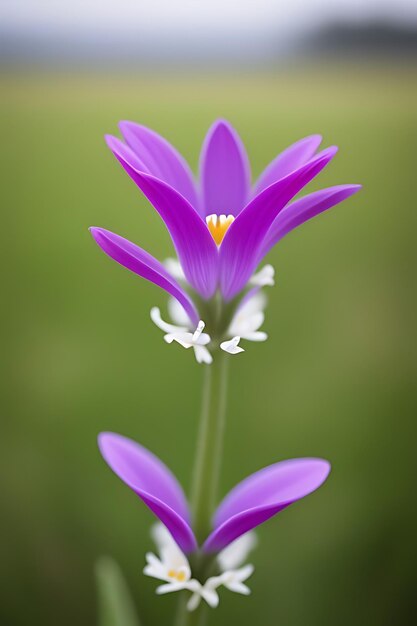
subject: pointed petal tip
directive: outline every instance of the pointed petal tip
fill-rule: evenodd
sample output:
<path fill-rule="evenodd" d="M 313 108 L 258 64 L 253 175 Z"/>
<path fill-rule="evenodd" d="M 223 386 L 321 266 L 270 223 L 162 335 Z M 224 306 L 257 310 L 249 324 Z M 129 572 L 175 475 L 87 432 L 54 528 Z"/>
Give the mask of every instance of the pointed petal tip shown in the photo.
<path fill-rule="evenodd" d="M 331 463 L 325 459 L 318 457 L 301 457 L 294 459 L 290 459 L 281 463 L 287 464 L 294 467 L 299 466 L 300 468 L 304 465 L 305 472 L 311 476 L 314 475 L 314 479 L 310 482 L 306 491 L 305 495 L 311 493 L 320 487 L 325 481 L 329 475 L 331 470 Z M 305 497 L 301 495 L 300 497 Z"/>
<path fill-rule="evenodd" d="M 113 135 L 107 134 L 104 137 L 106 143 L 108 147 L 113 153 L 116 157 L 125 161 L 126 161 L 124 154 L 128 148 L 124 142 L 119 138 Z"/>
<path fill-rule="evenodd" d="M 148 171 L 147 167 L 136 153 L 132 149 L 129 145 L 117 137 L 107 134 L 109 135 L 105 135 L 105 140 L 108 147 L 130 176 L 132 177 L 132 175 L 129 171 L 129 169 L 133 171 L 136 176 L 142 175 Z"/>
<path fill-rule="evenodd" d="M 224 133 L 232 137 L 236 141 L 241 142 L 241 138 L 237 131 L 234 127 L 229 121 L 224 118 L 218 118 L 212 123 L 207 132 L 206 137 L 206 142 L 208 138 L 212 138 L 219 133 Z"/>
<path fill-rule="evenodd" d="M 106 235 L 108 237 L 114 234 L 107 230 L 101 227 L 97 227 L 93 226 L 88 229 L 96 243 L 99 245 L 101 245 L 100 241 L 104 241 L 102 240 L 106 238 Z"/>
<path fill-rule="evenodd" d="M 325 158 L 334 156 L 338 151 L 339 150 L 338 146 L 334 145 L 332 145 L 324 149 L 319 153 L 314 156 L 312 160 L 325 157 Z"/>
<path fill-rule="evenodd" d="M 113 151 L 117 148 L 119 144 L 122 144 L 121 140 L 117 137 L 113 135 L 109 134 L 104 134 L 104 139 L 108 147 Z"/>
<path fill-rule="evenodd" d="M 147 127 L 146 126 L 130 120 L 120 120 L 118 124 L 119 129 L 123 137 L 128 144 L 129 142 L 129 135 L 132 133 L 139 133 L 143 132 L 149 135 L 156 135 L 155 131 Z"/>
<path fill-rule="evenodd" d="M 210 127 L 210 130 L 224 129 L 229 130 L 233 128 L 231 124 L 227 119 L 223 118 L 217 118 L 212 124 Z"/>
<path fill-rule="evenodd" d="M 313 133 L 313 134 L 307 136 L 299 140 L 295 145 L 305 144 L 309 144 L 313 146 L 317 150 L 318 146 L 319 147 L 323 140 L 323 138 L 321 134 L 317 134 Z"/>
<path fill-rule="evenodd" d="M 313 133 L 307 137 L 309 140 L 314 141 L 312 140 L 319 142 L 317 143 L 321 143 L 323 139 L 322 135 L 317 133 Z"/>
<path fill-rule="evenodd" d="M 98 447 L 104 458 L 108 452 L 110 452 L 113 445 L 123 441 L 127 442 L 131 441 L 128 438 L 114 432 L 108 431 L 103 431 L 98 434 L 97 439 Z"/>
<path fill-rule="evenodd" d="M 118 122 L 118 127 L 123 135 L 125 130 L 130 131 L 142 131 L 149 135 L 159 136 L 157 132 L 151 128 L 145 125 L 131 120 L 123 119 Z M 160 136 L 163 141 L 166 141 L 164 137 Z"/>
<path fill-rule="evenodd" d="M 123 133 L 123 129 L 127 128 L 128 129 L 132 127 L 138 128 L 142 128 L 143 126 L 137 123 L 130 120 L 120 120 L 118 124 L 118 126 L 121 132 Z"/>
<path fill-rule="evenodd" d="M 89 231 L 96 243 L 99 243 L 98 240 L 102 231 L 102 228 L 93 226 L 88 228 Z"/>
<path fill-rule="evenodd" d="M 339 192 L 343 194 L 345 199 L 356 193 L 362 189 L 362 184 L 341 184 L 343 185 L 338 185 L 331 188 L 329 188 L 335 192 Z"/>
<path fill-rule="evenodd" d="M 315 158 L 316 154 L 314 154 L 318 149 L 323 141 L 323 137 L 321 134 L 317 134 L 313 133 L 313 134 L 306 136 L 297 142 L 292 146 L 299 146 L 301 149 L 301 146 L 308 146 L 313 152 L 311 158 Z"/>
<path fill-rule="evenodd" d="M 306 165 L 315 166 L 320 163 L 324 162 L 325 166 L 332 160 L 339 150 L 338 146 L 333 145 L 328 147 L 313 155 Z M 288 176 L 292 175 L 290 173 Z"/>
<path fill-rule="evenodd" d="M 335 197 L 341 197 L 338 201 L 338 203 L 348 198 L 362 189 L 363 186 L 360 184 L 343 184 L 339 185 L 336 185 L 327 189 L 319 190 L 310 194 L 312 198 L 313 195 L 327 192 Z"/>
<path fill-rule="evenodd" d="M 304 461 L 311 464 L 312 468 L 314 467 L 318 473 L 318 479 L 319 481 L 321 476 L 321 482 L 317 485 L 319 486 L 325 481 L 330 473 L 331 469 L 331 463 L 325 459 L 317 457 L 307 457 L 303 459 L 299 459 L 300 461 Z"/>

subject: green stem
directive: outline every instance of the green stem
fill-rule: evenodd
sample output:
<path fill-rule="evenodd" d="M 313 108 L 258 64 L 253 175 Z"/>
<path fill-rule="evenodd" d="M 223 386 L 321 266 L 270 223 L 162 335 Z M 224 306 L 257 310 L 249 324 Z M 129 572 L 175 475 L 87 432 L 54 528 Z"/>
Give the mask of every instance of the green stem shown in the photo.
<path fill-rule="evenodd" d="M 224 433 L 227 383 L 227 368 L 229 355 L 219 352 L 214 355 L 214 362 L 209 366 L 205 366 L 202 408 L 193 476 L 193 480 L 191 500 L 193 516 L 193 526 L 199 545 L 206 539 L 211 529 L 211 521 L 217 502 Z"/>
<path fill-rule="evenodd" d="M 179 601 L 177 617 L 175 624 L 175 626 L 206 626 L 207 622 L 208 614 L 208 607 L 204 605 L 204 601 L 202 601 L 199 607 L 193 612 L 189 612 L 186 607 L 187 602 L 188 598 L 184 592 L 182 592 Z"/>
<path fill-rule="evenodd" d="M 223 447 L 226 401 L 228 355 L 219 351 L 214 354 L 213 364 L 205 366 L 202 405 L 194 468 L 191 499 L 193 518 L 193 527 L 199 546 L 206 539 L 211 529 L 212 518 L 217 502 L 220 471 Z M 181 594 L 177 617 L 176 626 L 205 626 L 207 618 L 207 608 L 203 600 L 198 609 L 191 613 L 186 610 L 187 596 Z M 196 565 L 198 566 L 198 556 Z"/>

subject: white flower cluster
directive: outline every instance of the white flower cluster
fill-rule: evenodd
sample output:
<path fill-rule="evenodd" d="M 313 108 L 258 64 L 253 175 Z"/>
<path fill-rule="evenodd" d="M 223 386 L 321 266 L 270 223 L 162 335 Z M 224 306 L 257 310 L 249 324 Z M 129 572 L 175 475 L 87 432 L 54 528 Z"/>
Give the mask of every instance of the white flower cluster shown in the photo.
<path fill-rule="evenodd" d="M 187 605 L 189 611 L 195 610 L 199 605 L 202 599 L 212 608 L 217 607 L 219 603 L 218 587 L 223 586 L 231 591 L 245 595 L 250 595 L 250 589 L 243 583 L 253 574 L 254 566 L 249 564 L 242 566 L 248 555 L 255 545 L 256 537 L 252 532 L 245 534 L 233 542 L 217 555 L 217 561 L 221 574 L 210 577 L 203 584 L 192 576 L 190 565 L 186 556 L 180 549 L 166 528 L 158 522 L 153 528 L 152 534 L 159 553 L 159 557 L 150 552 L 146 556 L 147 563 L 144 569 L 145 575 L 164 581 L 156 590 L 156 594 L 164 594 L 184 590 L 190 591 L 191 595 Z"/>
<path fill-rule="evenodd" d="M 270 265 L 265 265 L 261 271 L 253 276 L 249 284 L 256 290 L 253 296 L 246 300 L 238 309 L 226 333 L 230 338 L 220 343 L 220 348 L 227 353 L 234 355 L 245 351 L 239 344 L 241 339 L 256 342 L 266 341 L 267 333 L 259 330 L 264 321 L 264 311 L 266 304 L 266 300 L 264 296 L 258 289 L 265 286 L 270 286 L 274 284 L 274 268 Z M 151 320 L 165 333 L 164 338 L 167 343 L 177 342 L 186 349 L 193 347 L 197 362 L 211 364 L 213 359 L 207 346 L 211 341 L 210 335 L 203 332 L 205 324 L 201 319 L 195 330 L 191 331 L 189 319 L 183 308 L 175 299 L 171 298 L 168 304 L 169 314 L 174 323 L 165 322 L 162 318 L 158 306 L 151 309 Z M 166 260 L 167 269 L 179 280 L 184 279 L 179 263 L 175 259 Z"/>

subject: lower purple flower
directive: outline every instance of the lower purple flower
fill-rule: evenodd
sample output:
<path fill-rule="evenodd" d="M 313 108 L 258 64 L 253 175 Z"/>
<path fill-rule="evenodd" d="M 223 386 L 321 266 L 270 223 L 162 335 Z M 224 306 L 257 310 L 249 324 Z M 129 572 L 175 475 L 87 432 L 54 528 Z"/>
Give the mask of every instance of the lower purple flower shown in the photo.
<path fill-rule="evenodd" d="M 207 602 L 215 602 L 215 586 L 230 584 L 245 593 L 243 580 L 252 573 L 252 569 L 225 567 L 231 565 L 229 552 L 234 545 L 241 544 L 252 530 L 290 505 L 310 494 L 323 484 L 331 470 L 328 461 L 316 458 L 304 458 L 287 460 L 269 466 L 249 476 L 231 490 L 218 507 L 214 515 L 212 531 L 199 546 L 192 528 L 191 514 L 184 492 L 172 472 L 151 452 L 134 441 L 115 433 L 100 433 L 99 438 L 99 448 L 104 459 L 117 476 L 135 492 L 166 528 L 174 542 L 174 547 L 165 538 L 158 541 L 162 553 L 171 554 L 167 562 L 173 562 L 178 564 L 164 566 L 164 556 L 159 560 L 153 555 L 149 556 L 145 573 L 168 582 L 169 588 L 164 584 L 159 593 L 184 589 L 194 592 L 193 607 L 197 602 L 195 595 L 212 599 Z M 218 555 L 225 564 L 219 577 L 211 577 L 204 585 L 192 578 L 186 554 L 192 553 Z"/>

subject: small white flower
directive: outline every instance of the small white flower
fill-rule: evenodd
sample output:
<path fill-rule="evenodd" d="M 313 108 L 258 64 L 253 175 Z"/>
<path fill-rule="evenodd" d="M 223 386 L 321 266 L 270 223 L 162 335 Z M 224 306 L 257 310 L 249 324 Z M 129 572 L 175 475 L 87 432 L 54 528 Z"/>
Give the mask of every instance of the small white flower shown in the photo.
<path fill-rule="evenodd" d="M 236 336 L 229 340 L 225 341 L 220 344 L 220 348 L 230 354 L 236 354 L 244 351 L 245 350 L 238 345 L 240 341 L 241 337 L 240 336 Z"/>
<path fill-rule="evenodd" d="M 273 286 L 275 283 L 274 277 L 275 275 L 275 270 L 273 266 L 269 264 L 267 264 L 257 273 L 253 275 L 249 281 L 249 285 L 255 287 Z"/>
<path fill-rule="evenodd" d="M 147 553 L 146 558 L 147 564 L 143 571 L 145 575 L 167 582 L 160 586 L 156 589 L 156 593 L 160 595 L 185 589 L 195 592 L 197 588 L 194 581 L 191 580 L 191 569 L 187 558 L 180 549 L 166 528 L 161 524 L 156 524 L 152 529 L 152 536 L 158 548 L 160 556 L 159 558 L 152 553 Z"/>
<path fill-rule="evenodd" d="M 181 282 L 185 282 L 186 280 L 182 267 L 178 259 L 170 257 L 165 260 L 163 264 L 168 271 L 177 281 Z"/>
<path fill-rule="evenodd" d="M 209 578 L 206 584 L 210 582 L 211 586 L 215 586 L 217 588 L 224 585 L 230 591 L 244 595 L 249 595 L 251 592 L 250 588 L 243 584 L 254 572 L 254 567 L 251 563 L 238 569 L 227 571 L 216 577 L 212 577 L 211 582 Z"/>
<path fill-rule="evenodd" d="M 203 332 L 205 326 L 204 322 L 200 320 L 195 330 L 192 334 L 187 326 L 181 326 L 170 324 L 162 320 L 159 308 L 153 307 L 150 314 L 152 320 L 159 328 L 165 332 L 164 339 L 169 344 L 175 341 L 187 349 L 193 347 L 196 359 L 200 363 L 212 364 L 212 356 L 205 346 L 210 343 L 211 339 L 209 335 Z"/>
<path fill-rule="evenodd" d="M 182 552 L 167 529 L 159 523 L 153 526 L 151 533 L 160 554 L 159 558 L 150 552 L 146 556 L 147 564 L 143 570 L 146 575 L 162 580 L 165 584 L 158 586 L 155 592 L 159 595 L 184 590 L 192 592 L 186 608 L 190 611 L 196 610 L 202 599 L 212 608 L 218 607 L 219 601 L 218 588 L 223 586 L 231 591 L 249 596 L 250 590 L 244 583 L 252 574 L 255 568 L 251 565 L 239 566 L 246 559 L 256 542 L 255 534 L 251 532 L 244 535 L 233 542 L 218 554 L 217 559 L 221 573 L 217 576 L 209 577 L 204 584 L 191 577 L 191 571 L 188 559 Z"/>
<path fill-rule="evenodd" d="M 266 304 L 266 299 L 260 288 L 264 286 L 274 284 L 274 268 L 270 265 L 266 265 L 258 273 L 253 275 L 249 283 L 255 287 L 252 291 L 253 295 L 245 296 L 242 306 L 239 306 L 227 330 L 226 339 L 219 344 L 222 350 L 232 355 L 244 352 L 244 348 L 239 345 L 241 340 L 260 342 L 265 341 L 268 337 L 266 333 L 259 330 L 264 322 L 264 311 Z M 151 310 L 151 317 L 155 324 L 166 333 L 164 338 L 167 343 L 177 342 L 186 349 L 193 347 L 196 359 L 200 363 L 211 364 L 213 359 L 207 347 L 211 340 L 211 336 L 203 332 L 205 324 L 201 319 L 196 329 L 192 332 L 190 319 L 181 304 L 175 298 L 170 298 L 168 302 L 168 313 L 174 323 L 168 323 L 162 320 L 159 308 L 155 307 Z M 180 264 L 176 259 L 170 258 L 165 261 L 165 266 L 177 280 L 183 280 L 184 276 Z"/>
<path fill-rule="evenodd" d="M 170 319 L 177 325 L 189 327 L 190 323 L 190 320 L 185 310 L 181 304 L 174 297 L 170 297 L 168 301 L 168 311 Z"/>
<path fill-rule="evenodd" d="M 225 341 L 220 344 L 221 349 L 231 354 L 237 354 L 245 350 L 238 345 L 241 339 L 258 342 L 265 341 L 268 337 L 266 333 L 258 330 L 263 324 L 265 316 L 263 311 L 266 305 L 266 297 L 260 292 L 258 292 L 248 300 L 239 308 L 232 321 L 228 329 L 228 334 L 233 339 Z"/>
<path fill-rule="evenodd" d="M 217 555 L 217 560 L 219 564 L 221 571 L 224 572 L 228 570 L 233 570 L 240 567 L 246 560 L 251 551 L 257 546 L 257 535 L 253 532 L 247 532 L 232 542 Z"/>
<path fill-rule="evenodd" d="M 253 565 L 249 564 L 241 568 L 224 572 L 220 575 L 208 578 L 204 585 L 201 586 L 201 589 L 196 589 L 188 602 L 187 607 L 190 611 L 195 610 L 203 599 L 213 608 L 217 607 L 219 603 L 219 597 L 216 590 L 222 586 L 226 587 L 230 591 L 244 595 L 248 595 L 252 592 L 247 585 L 243 584 L 253 573 L 254 569 Z"/>
<path fill-rule="evenodd" d="M 266 304 L 266 298 L 263 293 L 258 292 L 248 300 L 239 308 L 230 325 L 228 331 L 229 335 L 239 336 L 243 339 L 251 341 L 265 341 L 267 338 L 267 334 L 259 330 L 263 323 L 265 318 L 264 311 Z"/>
<path fill-rule="evenodd" d="M 181 551 L 176 551 L 165 547 L 161 552 L 160 559 L 152 553 L 146 553 L 146 559 L 147 563 L 143 571 L 145 575 L 164 581 L 168 583 L 157 588 L 156 592 L 160 594 L 177 591 L 181 589 L 190 589 L 191 570 L 187 559 Z M 190 590 L 194 590 L 193 585 Z"/>
<path fill-rule="evenodd" d="M 219 596 L 214 585 L 211 583 L 209 584 L 210 579 L 209 578 L 203 586 L 199 582 L 198 585 L 194 590 L 187 604 L 188 611 L 193 611 L 198 608 L 201 602 L 201 599 L 204 599 L 208 605 L 212 608 L 216 608 L 219 603 Z"/>

